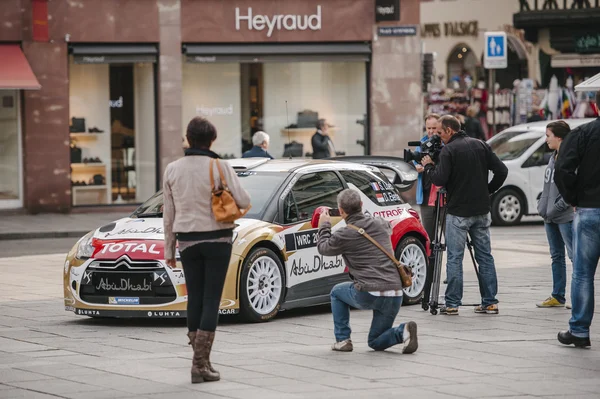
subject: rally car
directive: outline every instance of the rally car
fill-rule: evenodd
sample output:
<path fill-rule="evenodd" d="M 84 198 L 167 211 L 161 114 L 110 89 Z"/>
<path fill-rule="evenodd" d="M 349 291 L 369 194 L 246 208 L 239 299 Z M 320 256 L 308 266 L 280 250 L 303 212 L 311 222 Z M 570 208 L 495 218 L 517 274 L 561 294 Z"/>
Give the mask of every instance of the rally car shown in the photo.
<path fill-rule="evenodd" d="M 270 160 L 261 158 L 228 160 L 236 170 L 242 185 L 251 194 L 252 206 L 250 212 L 237 222 L 233 235 L 233 249 L 220 306 L 220 314 L 240 314 L 248 321 L 268 321 L 281 310 L 328 303 L 330 290 L 335 284 L 349 280 L 348 271 L 341 256 L 322 256 L 316 251 L 317 228 L 312 221 L 318 207 L 337 208 L 336 195 L 347 187 L 361 192 L 364 213 L 389 220 L 393 227 L 392 241 L 397 258 L 413 270 L 413 284 L 405 292 L 404 303 L 417 303 L 422 296 L 429 252 L 429 239 L 416 213 L 400 196 L 400 191 L 408 189 L 416 180 L 417 174 L 413 167 L 396 158 L 372 157 L 355 157 L 348 161 Z M 80 239 L 68 254 L 64 266 L 64 294 L 66 310 L 91 317 L 133 317 L 166 318 L 185 317 L 187 296 L 184 274 L 177 254 L 177 268 L 170 268 L 165 263 L 163 249 L 162 193 L 158 192 L 135 211 L 132 215 L 96 229 Z M 344 225 L 344 220 L 332 217 L 333 231 Z"/>

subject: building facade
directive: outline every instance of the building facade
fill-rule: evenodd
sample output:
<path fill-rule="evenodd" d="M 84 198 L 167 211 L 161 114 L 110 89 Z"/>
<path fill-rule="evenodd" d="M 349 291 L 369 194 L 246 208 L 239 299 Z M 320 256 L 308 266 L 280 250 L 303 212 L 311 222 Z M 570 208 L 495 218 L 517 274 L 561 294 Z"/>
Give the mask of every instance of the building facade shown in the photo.
<path fill-rule="evenodd" d="M 224 157 L 238 157 L 250 145 L 253 132 L 264 129 L 271 137 L 271 153 L 278 158 L 292 151 L 295 156 L 311 156 L 310 140 L 316 119 L 325 118 L 332 126 L 332 137 L 337 153 L 356 154 L 398 155 L 409 141 L 421 136 L 421 49 L 419 31 L 419 0 L 306 0 L 301 2 L 274 0 L 77 0 L 4 0 L 0 15 L 0 58 L 12 50 L 32 72 L 26 81 L 19 80 L 17 60 L 10 71 L 0 68 L 0 136 L 4 138 L 0 156 L 0 209 L 23 208 L 30 212 L 68 212 L 74 208 L 132 205 L 142 202 L 159 189 L 164 166 L 182 155 L 182 140 L 187 122 L 195 116 L 205 116 L 216 125 L 219 135 L 213 149 Z"/>

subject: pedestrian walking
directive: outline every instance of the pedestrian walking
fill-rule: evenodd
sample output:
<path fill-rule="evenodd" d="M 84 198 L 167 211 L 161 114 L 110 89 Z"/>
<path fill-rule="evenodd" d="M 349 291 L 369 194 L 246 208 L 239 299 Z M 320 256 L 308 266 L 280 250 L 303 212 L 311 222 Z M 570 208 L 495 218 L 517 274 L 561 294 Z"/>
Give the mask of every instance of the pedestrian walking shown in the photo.
<path fill-rule="evenodd" d="M 241 186 L 235 171 L 227 162 L 219 161 L 219 156 L 209 149 L 217 137 L 216 128 L 206 119 L 196 117 L 188 123 L 186 135 L 189 148 L 185 149 L 184 157 L 167 165 L 163 178 L 165 254 L 166 264 L 172 268 L 176 267 L 175 253 L 176 241 L 178 241 L 185 277 L 188 297 L 187 306 L 187 321 L 189 342 L 192 346 L 194 352 L 191 376 L 192 383 L 220 380 L 220 374 L 210 364 L 210 354 L 215 335 L 222 292 L 232 249 L 233 223 L 216 222 L 212 209 L 211 173 L 217 187 L 226 184 L 238 207 L 245 209 L 250 205 L 250 196 Z M 216 160 L 217 167 L 211 168 L 212 160 Z M 222 171 L 223 181 L 218 169 Z"/>
<path fill-rule="evenodd" d="M 270 142 L 270 138 L 268 134 L 262 131 L 257 131 L 252 137 L 253 147 L 249 150 L 243 153 L 242 158 L 248 158 L 259 157 L 273 159 L 273 157 L 267 152 Z"/>

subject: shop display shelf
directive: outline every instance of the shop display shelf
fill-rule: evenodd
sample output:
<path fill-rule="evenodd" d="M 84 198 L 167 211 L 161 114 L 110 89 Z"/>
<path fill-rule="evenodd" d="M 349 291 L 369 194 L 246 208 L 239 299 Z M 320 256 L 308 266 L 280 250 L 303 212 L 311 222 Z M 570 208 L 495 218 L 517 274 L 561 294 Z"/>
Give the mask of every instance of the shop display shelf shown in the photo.
<path fill-rule="evenodd" d="M 104 134 L 102 133 L 96 133 L 78 132 L 71 132 L 70 135 L 73 138 L 89 138 L 94 139 L 98 138 L 98 136 Z"/>
<path fill-rule="evenodd" d="M 72 190 L 76 191 L 83 190 L 103 190 L 108 188 L 107 185 L 89 185 L 85 186 L 71 186 Z"/>
<path fill-rule="evenodd" d="M 70 165 L 73 170 L 80 170 L 85 169 L 83 170 L 89 171 L 89 169 L 104 169 L 107 165 L 104 163 L 71 163 Z"/>

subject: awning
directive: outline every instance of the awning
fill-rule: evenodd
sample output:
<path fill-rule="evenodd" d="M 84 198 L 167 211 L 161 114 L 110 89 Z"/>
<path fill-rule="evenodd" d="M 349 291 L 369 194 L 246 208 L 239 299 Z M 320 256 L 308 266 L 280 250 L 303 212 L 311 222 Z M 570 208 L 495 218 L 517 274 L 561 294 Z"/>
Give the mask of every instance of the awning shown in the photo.
<path fill-rule="evenodd" d="M 554 68 L 562 68 L 593 67 L 600 67 L 600 54 L 587 54 L 567 53 L 565 54 L 560 54 L 552 55 L 551 62 L 551 66 Z"/>
<path fill-rule="evenodd" d="M 71 44 L 69 48 L 76 64 L 94 64 L 127 63 L 157 63 L 158 47 L 154 44 Z"/>
<path fill-rule="evenodd" d="M 41 86 L 33 72 L 28 62 L 19 45 L 0 45 L 0 89 L 26 89 L 39 90 Z"/>
<path fill-rule="evenodd" d="M 581 92 L 600 91 L 600 73 L 594 76 L 575 86 L 575 91 L 577 92 Z"/>
<path fill-rule="evenodd" d="M 187 62 L 198 63 L 219 63 L 230 62 L 249 63 L 280 62 L 292 62 L 296 61 L 309 62 L 365 62 L 370 60 L 371 49 L 369 43 L 301 44 L 292 44 L 279 43 L 275 44 L 184 44 L 184 50 Z"/>

